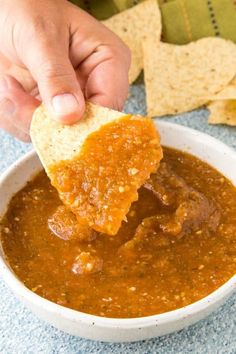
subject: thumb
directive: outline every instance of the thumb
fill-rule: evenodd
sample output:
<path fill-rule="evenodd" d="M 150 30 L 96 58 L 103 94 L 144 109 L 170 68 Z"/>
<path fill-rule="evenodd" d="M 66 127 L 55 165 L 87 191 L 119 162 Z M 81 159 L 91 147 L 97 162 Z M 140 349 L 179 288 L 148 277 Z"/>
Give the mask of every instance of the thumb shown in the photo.
<path fill-rule="evenodd" d="M 69 59 L 68 49 L 67 46 L 60 41 L 50 41 L 50 38 L 36 43 L 28 53 L 24 61 L 38 85 L 40 95 L 44 104 L 53 117 L 54 118 L 65 124 L 73 124 L 81 118 L 84 112 L 85 106 L 84 97 L 78 81 L 76 75 L 75 71 Z M 36 56 L 38 60 L 34 60 Z"/>

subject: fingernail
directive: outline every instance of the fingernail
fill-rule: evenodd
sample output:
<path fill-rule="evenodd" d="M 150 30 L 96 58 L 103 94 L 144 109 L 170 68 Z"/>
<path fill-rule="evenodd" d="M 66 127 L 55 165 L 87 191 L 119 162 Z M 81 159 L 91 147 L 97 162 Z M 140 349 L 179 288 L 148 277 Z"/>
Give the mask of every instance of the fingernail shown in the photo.
<path fill-rule="evenodd" d="M 8 84 L 6 79 L 5 78 L 1 78 L 0 83 L 0 92 L 4 92 L 8 90 Z"/>
<path fill-rule="evenodd" d="M 52 106 L 55 114 L 59 116 L 67 115 L 73 113 L 74 113 L 79 110 L 79 105 L 77 100 L 73 94 L 62 94 L 54 97 L 53 96 L 52 102 Z"/>
<path fill-rule="evenodd" d="M 4 99 L 0 99 L 0 110 L 1 114 L 3 114 L 5 116 L 10 116 L 14 114 L 15 112 L 15 105 L 11 100 L 7 98 L 2 98 Z"/>

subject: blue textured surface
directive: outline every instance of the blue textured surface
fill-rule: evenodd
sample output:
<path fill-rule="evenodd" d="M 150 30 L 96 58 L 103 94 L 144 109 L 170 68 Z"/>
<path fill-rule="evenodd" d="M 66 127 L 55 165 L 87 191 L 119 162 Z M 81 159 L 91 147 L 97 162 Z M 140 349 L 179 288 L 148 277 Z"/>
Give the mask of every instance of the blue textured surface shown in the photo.
<path fill-rule="evenodd" d="M 206 319 L 192 326 L 177 333 L 146 341 L 128 344 L 111 344 L 95 342 L 68 335 L 46 324 L 38 319 L 16 299 L 12 293 L 0 278 L 0 354 L 13 354 L 17 353 L 21 354 L 54 353 L 64 354 L 85 353 L 99 353 L 103 354 L 108 353 L 150 353 L 167 354 L 171 353 L 175 354 L 182 353 L 207 353 L 211 354 L 218 353 L 225 353 L 236 354 L 236 295 L 232 296 L 224 306 Z M 221 126 L 207 126 L 207 117 L 208 114 L 206 110 L 199 110 L 176 117 L 164 119 L 203 131 L 221 140 L 235 149 L 236 149 L 236 128 Z M 4 171 L 8 166 L 20 156 L 33 147 L 19 142 L 6 134 L 0 131 L 0 172 Z M 136 86 L 132 88 L 126 108 L 128 112 L 145 113 L 145 106 L 143 88 L 142 86 Z"/>

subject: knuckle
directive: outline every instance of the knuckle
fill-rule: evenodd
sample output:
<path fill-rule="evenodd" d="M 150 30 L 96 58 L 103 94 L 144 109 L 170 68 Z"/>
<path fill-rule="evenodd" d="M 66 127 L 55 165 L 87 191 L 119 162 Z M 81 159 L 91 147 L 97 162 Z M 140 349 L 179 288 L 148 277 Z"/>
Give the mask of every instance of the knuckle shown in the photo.
<path fill-rule="evenodd" d="M 120 39 L 118 39 L 117 45 L 110 47 L 110 54 L 115 57 L 119 57 L 123 62 L 127 64 L 127 66 L 129 66 L 131 62 L 131 52 L 128 46 Z"/>
<path fill-rule="evenodd" d="M 44 38 L 53 37 L 58 37 L 58 36 L 60 32 L 60 27 L 54 22 L 40 15 L 38 15 L 36 14 L 31 21 L 30 31 L 31 31 L 34 37 L 37 36 L 37 38 L 41 36 Z"/>
<path fill-rule="evenodd" d="M 65 26 L 64 22 L 60 18 L 56 18 L 56 15 L 53 19 L 49 16 L 44 16 L 40 14 L 35 14 L 30 16 L 27 20 L 27 27 L 26 25 L 16 31 L 16 32 L 21 34 L 21 41 L 26 46 L 30 44 L 39 51 L 42 49 L 49 49 L 56 43 L 61 43 L 65 40 L 66 36 Z"/>
<path fill-rule="evenodd" d="M 38 34 L 39 33 L 45 33 L 47 31 L 48 25 L 45 19 L 40 15 L 38 15 L 36 14 L 33 19 L 32 22 L 32 28 L 33 32 Z"/>
<path fill-rule="evenodd" d="M 117 48 L 114 46 L 109 45 L 111 46 L 107 46 L 105 51 L 106 55 L 108 58 L 112 58 L 116 56 L 117 54 Z"/>
<path fill-rule="evenodd" d="M 37 69 L 43 79 L 47 80 L 54 79 L 58 79 L 71 80 L 72 74 L 72 70 L 70 70 L 66 64 L 60 63 L 55 60 L 44 60 L 39 64 Z"/>

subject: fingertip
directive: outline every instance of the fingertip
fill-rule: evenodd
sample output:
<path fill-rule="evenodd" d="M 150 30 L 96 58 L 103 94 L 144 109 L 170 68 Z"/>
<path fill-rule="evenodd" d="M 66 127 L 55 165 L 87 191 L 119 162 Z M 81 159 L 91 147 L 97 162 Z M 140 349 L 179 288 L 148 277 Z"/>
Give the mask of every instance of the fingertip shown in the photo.
<path fill-rule="evenodd" d="M 53 97 L 51 101 L 51 103 L 48 108 L 53 118 L 63 124 L 73 124 L 80 120 L 82 117 L 84 113 L 85 107 L 85 103 L 83 98 L 79 98 L 72 94 L 68 93 L 64 93 Z"/>

